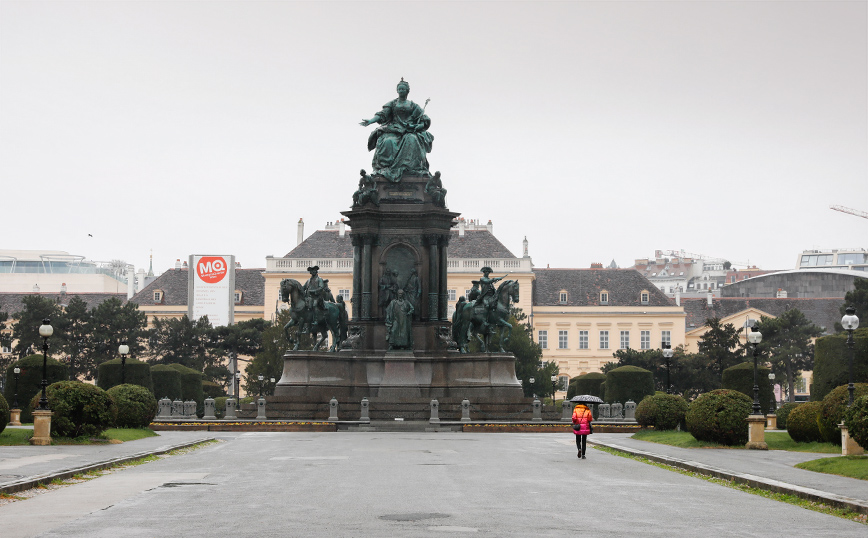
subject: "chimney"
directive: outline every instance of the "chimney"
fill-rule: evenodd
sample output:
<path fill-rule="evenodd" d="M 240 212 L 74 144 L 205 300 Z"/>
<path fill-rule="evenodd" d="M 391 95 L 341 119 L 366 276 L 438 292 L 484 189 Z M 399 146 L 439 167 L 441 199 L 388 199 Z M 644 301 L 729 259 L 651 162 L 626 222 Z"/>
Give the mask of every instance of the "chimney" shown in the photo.
<path fill-rule="evenodd" d="M 175 268 L 175 270 L 180 270 L 181 268 L 181 263 L 180 259 L 176 259 Z"/>
<path fill-rule="evenodd" d="M 493 224 L 491 220 L 489 219 L 488 223 L 486 225 L 488 232 L 493 234 Z"/>
<path fill-rule="evenodd" d="M 523 255 L 524 259 L 529 257 L 528 248 L 528 241 L 525 235 L 522 245 L 523 243 Z"/>
<path fill-rule="evenodd" d="M 40 288 L 39 288 L 38 284 L 34 284 L 33 289 L 32 288 L 33 293 L 38 293 L 40 292 Z"/>
<path fill-rule="evenodd" d="M 126 275 L 127 281 L 127 297 L 128 299 L 132 298 L 135 293 L 135 271 L 134 266 L 130 264 L 127 267 L 127 271 Z"/>
<path fill-rule="evenodd" d="M 344 219 L 339 220 L 339 236 L 344 238 L 345 234 L 345 229 L 346 227 Z"/>
<path fill-rule="evenodd" d="M 603 264 L 601 263 L 595 262 L 591 264 L 590 268 L 593 269 L 601 269 L 603 268 Z"/>
<path fill-rule="evenodd" d="M 65 282 L 63 283 L 62 284 L 60 290 L 61 295 L 65 295 L 67 292 L 67 287 Z"/>
<path fill-rule="evenodd" d="M 302 218 L 300 218 L 298 222 L 297 229 L 297 245 L 301 244 L 303 242 L 304 238 L 304 223 Z"/>
<path fill-rule="evenodd" d="M 779 288 L 777 291 L 776 296 L 778 298 L 787 298 L 788 296 L 787 291 Z"/>
<path fill-rule="evenodd" d="M 141 292 L 145 285 L 145 272 L 143 268 L 140 268 L 137 272 L 137 279 L 136 292 Z"/>
<path fill-rule="evenodd" d="M 708 290 L 707 294 L 706 295 L 707 303 L 708 307 L 713 306 L 713 294 L 712 290 Z"/>
<path fill-rule="evenodd" d="M 680 287 L 676 289 L 675 294 L 675 303 L 677 306 L 681 306 L 681 300 Z"/>
<path fill-rule="evenodd" d="M 459 237 L 463 237 L 465 234 L 465 223 L 464 219 L 459 219 L 458 224 Z"/>

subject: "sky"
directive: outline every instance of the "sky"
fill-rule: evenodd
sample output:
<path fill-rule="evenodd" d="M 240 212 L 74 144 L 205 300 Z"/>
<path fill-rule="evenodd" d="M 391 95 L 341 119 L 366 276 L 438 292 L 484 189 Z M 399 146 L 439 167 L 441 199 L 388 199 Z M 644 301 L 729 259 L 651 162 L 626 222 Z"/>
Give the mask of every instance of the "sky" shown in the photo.
<path fill-rule="evenodd" d="M 118 258 L 147 269 L 151 251 L 158 275 L 192 254 L 234 254 L 244 268 L 264 267 L 266 255 L 282 256 L 295 247 L 297 221 L 303 217 L 307 236 L 349 209 L 360 169 L 372 169 L 366 141 L 371 128 L 358 125 L 396 97 L 395 86 L 402 77 L 411 83 L 410 99 L 427 105 L 434 142 L 428 163 L 442 175 L 449 208 L 467 218 L 493 222 L 495 235 L 518 257 L 526 236 L 535 267 L 588 267 L 595 262 L 626 267 L 658 250 L 678 250 L 770 269 L 792 269 L 801 250 L 819 248 L 868 248 L 868 220 L 828 209 L 833 203 L 868 212 L 868 4 L 864 1 L 415 2 L 159 1 L 4 1 L 0 2 L 0 179 L 5 224 L 0 249 L 60 250 L 102 262 Z"/>

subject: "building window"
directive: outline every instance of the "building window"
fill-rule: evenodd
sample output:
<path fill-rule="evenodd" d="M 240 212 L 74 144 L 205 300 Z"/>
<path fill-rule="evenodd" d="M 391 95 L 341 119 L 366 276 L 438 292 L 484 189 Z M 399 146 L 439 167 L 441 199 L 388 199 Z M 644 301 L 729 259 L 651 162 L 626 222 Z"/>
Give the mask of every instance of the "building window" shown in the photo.
<path fill-rule="evenodd" d="M 620 349 L 629 349 L 630 345 L 630 335 L 629 331 L 622 330 L 620 333 Z"/>
<path fill-rule="evenodd" d="M 161 302 L 162 300 L 163 295 L 162 291 L 154 291 L 153 296 L 154 303 L 155 302 Z"/>
<path fill-rule="evenodd" d="M 605 290 L 600 293 L 600 304 L 603 305 L 607 305 L 609 301 L 609 293 Z"/>
<path fill-rule="evenodd" d="M 350 290 L 348 289 L 339 289 L 338 291 L 338 295 L 340 295 L 345 301 L 350 299 L 351 295 L 350 294 Z"/>
<path fill-rule="evenodd" d="M 547 331 L 545 330 L 540 330 L 538 333 L 538 342 L 541 349 L 547 349 Z"/>
<path fill-rule="evenodd" d="M 564 391 L 568 391 L 569 387 L 569 377 L 567 376 L 559 376 L 559 381 L 560 389 L 558 390 Z"/>
<path fill-rule="evenodd" d="M 666 346 L 671 346 L 671 331 L 662 331 L 661 334 L 662 340 L 662 344 Z"/>
<path fill-rule="evenodd" d="M 642 305 L 647 305 L 649 302 L 649 292 L 643 290 L 640 295 Z M 665 285 L 664 288 L 660 288 L 662 289 L 666 288 L 665 287 Z M 671 292 L 671 287 L 670 290 Z"/>
<path fill-rule="evenodd" d="M 457 291 L 456 289 L 448 289 L 447 291 L 448 299 L 451 303 L 456 301 Z"/>
<path fill-rule="evenodd" d="M 609 349 L 609 331 L 607 330 L 602 330 L 604 331 L 600 331 L 600 349 Z"/>
<path fill-rule="evenodd" d="M 465 299 L 469 300 L 471 291 L 471 289 L 465 289 L 464 295 L 465 297 Z"/>
<path fill-rule="evenodd" d="M 800 377 L 795 380 L 795 388 L 794 392 L 802 394 L 807 392 L 807 385 L 805 377 Z"/>
<path fill-rule="evenodd" d="M 640 331 L 640 349 L 645 350 L 650 349 L 650 331 Z"/>
<path fill-rule="evenodd" d="M 234 303 L 237 304 L 241 303 L 242 296 L 242 292 L 237 290 L 234 293 Z"/>
<path fill-rule="evenodd" d="M 564 330 L 560 330 L 558 333 L 558 349 L 568 349 L 568 331 Z"/>
<path fill-rule="evenodd" d="M 562 304 L 566 304 L 568 301 L 568 294 L 566 291 L 563 291 L 559 292 L 559 303 Z"/>
<path fill-rule="evenodd" d="M 589 331 L 585 330 L 579 330 L 579 349 L 589 349 Z"/>

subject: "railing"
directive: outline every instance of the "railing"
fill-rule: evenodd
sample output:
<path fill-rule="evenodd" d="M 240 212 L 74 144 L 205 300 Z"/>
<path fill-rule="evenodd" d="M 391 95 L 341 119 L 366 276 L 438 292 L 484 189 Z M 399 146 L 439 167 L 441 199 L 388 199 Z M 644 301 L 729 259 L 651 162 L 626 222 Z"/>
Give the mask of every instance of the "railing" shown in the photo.
<path fill-rule="evenodd" d="M 323 273 L 333 272 L 337 273 L 352 272 L 353 266 L 353 260 L 348 258 L 300 259 L 267 257 L 266 262 L 266 272 L 305 272 L 307 267 L 317 265 Z M 532 272 L 532 265 L 529 258 L 476 259 L 458 259 L 452 258 L 447 260 L 448 272 L 476 272 L 486 265 L 496 271 Z"/>

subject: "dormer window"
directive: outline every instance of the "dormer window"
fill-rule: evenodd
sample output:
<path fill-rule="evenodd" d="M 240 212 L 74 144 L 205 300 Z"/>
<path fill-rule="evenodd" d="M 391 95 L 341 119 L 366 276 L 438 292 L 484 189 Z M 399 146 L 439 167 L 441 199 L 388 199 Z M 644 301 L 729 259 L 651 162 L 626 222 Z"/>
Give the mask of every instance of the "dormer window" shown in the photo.
<path fill-rule="evenodd" d="M 607 305 L 609 302 L 609 294 L 607 290 L 603 290 L 600 294 L 600 304 L 603 305 Z"/>
<path fill-rule="evenodd" d="M 155 303 L 161 303 L 163 298 L 163 292 L 159 290 L 153 292 L 153 299 Z"/>
<path fill-rule="evenodd" d="M 568 295 L 567 291 L 563 290 L 559 292 L 559 304 L 566 304 L 568 301 Z"/>
<path fill-rule="evenodd" d="M 234 300 L 235 304 L 240 304 L 242 301 L 242 293 L 239 289 L 234 292 Z"/>
<path fill-rule="evenodd" d="M 648 291 L 644 290 L 640 293 L 640 297 L 641 303 L 642 305 L 646 305 L 649 303 L 650 295 Z"/>

